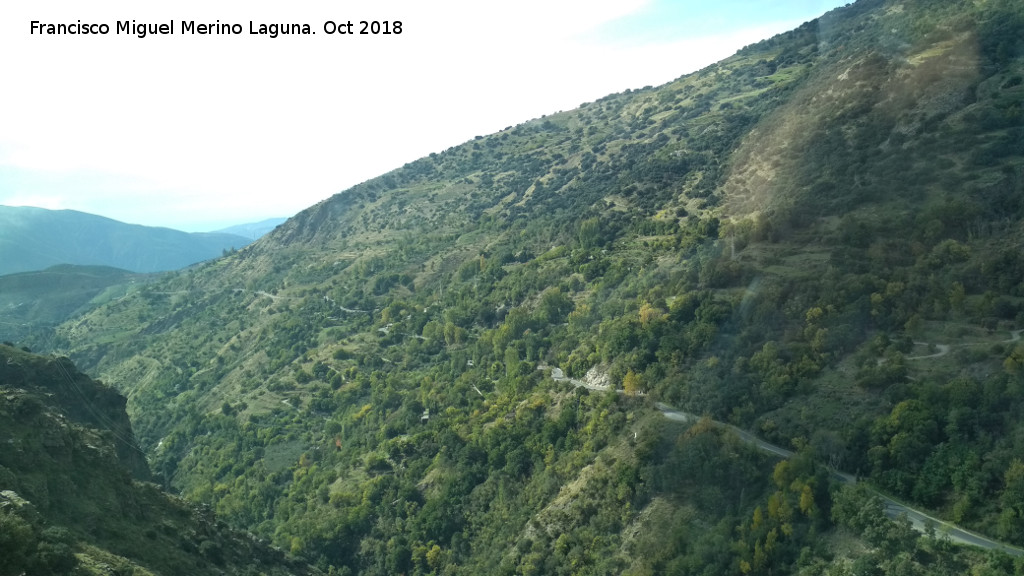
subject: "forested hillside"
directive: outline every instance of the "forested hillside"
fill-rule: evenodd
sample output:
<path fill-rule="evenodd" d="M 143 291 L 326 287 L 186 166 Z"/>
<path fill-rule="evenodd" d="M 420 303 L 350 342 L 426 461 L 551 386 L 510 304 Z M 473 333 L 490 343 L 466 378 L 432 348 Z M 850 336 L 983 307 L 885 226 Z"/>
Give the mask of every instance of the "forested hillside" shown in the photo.
<path fill-rule="evenodd" d="M 210 510 L 172 498 L 147 481 L 150 472 L 136 444 L 124 409 L 125 399 L 114 390 L 81 374 L 67 358 L 47 359 L 0 344 L 0 466 L 0 574 L 148 575 L 155 574 L 312 574 L 318 573 L 245 534 L 234 532 L 215 520 Z"/>
<path fill-rule="evenodd" d="M 21 341 L 37 333 L 50 331 L 57 325 L 96 306 L 123 295 L 137 285 L 142 285 L 154 277 L 148 275 L 136 274 L 120 269 L 98 266 L 59 265 L 45 270 L 12 274 L 0 276 L 0 341 Z"/>
<path fill-rule="evenodd" d="M 30 343 L 61 352 L 122 391 L 157 481 L 329 571 L 364 574 L 902 574 L 1023 573 L 1022 560 L 947 543 L 885 519 L 881 504 L 868 488 L 838 487 L 828 468 L 843 470 L 893 496 L 1009 544 L 1024 545 L 1024 306 L 1024 113 L 1024 6 L 1009 0 L 861 0 L 664 86 L 616 94 L 421 158 L 315 205 L 240 252 L 132 291 Z M 781 463 L 708 420 L 695 424 L 670 421 L 652 406 L 656 401 L 728 422 L 797 452 Z"/>

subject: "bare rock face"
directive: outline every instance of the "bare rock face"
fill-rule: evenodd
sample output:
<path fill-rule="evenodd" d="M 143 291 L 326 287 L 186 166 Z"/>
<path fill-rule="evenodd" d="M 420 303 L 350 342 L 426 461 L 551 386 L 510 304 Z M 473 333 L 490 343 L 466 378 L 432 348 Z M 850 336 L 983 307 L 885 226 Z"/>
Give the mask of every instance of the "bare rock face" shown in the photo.
<path fill-rule="evenodd" d="M 593 389 L 610 389 L 612 386 L 611 378 L 608 372 L 608 367 L 601 365 L 595 365 L 587 371 L 584 377 L 585 387 Z"/>
<path fill-rule="evenodd" d="M 316 574 L 320 572 L 218 522 L 209 508 L 196 507 L 162 492 L 155 484 L 139 481 L 150 478 L 145 456 L 136 445 L 123 395 L 79 372 L 69 359 L 38 356 L 7 345 L 0 345 L 0 522 L 14 534 L 0 554 L 0 574 L 138 573 L 245 574 L 255 567 L 267 574 Z"/>
<path fill-rule="evenodd" d="M 108 434 L 118 462 L 138 480 L 149 480 L 151 476 L 144 454 L 137 445 L 131 423 L 126 411 L 126 399 L 114 389 L 81 373 L 68 358 L 44 358 L 7 346 L 2 346 L 0 366 L 0 385 L 6 388 L 6 398 L 18 414 L 26 415 L 44 413 L 55 421 L 42 433 L 41 444 L 55 456 L 66 451 L 70 445 L 68 438 L 68 423 L 77 424 Z"/>
<path fill-rule="evenodd" d="M 30 507 L 31 503 L 18 495 L 14 490 L 2 490 L 0 493 L 0 508 L 5 508 L 11 506 L 18 508 Z"/>

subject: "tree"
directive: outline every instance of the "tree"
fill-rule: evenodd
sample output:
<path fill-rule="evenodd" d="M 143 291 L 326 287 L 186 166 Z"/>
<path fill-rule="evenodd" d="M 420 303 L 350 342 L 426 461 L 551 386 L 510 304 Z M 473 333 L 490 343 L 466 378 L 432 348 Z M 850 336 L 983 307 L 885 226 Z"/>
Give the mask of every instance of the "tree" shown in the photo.
<path fill-rule="evenodd" d="M 600 238 L 600 225 L 597 218 L 593 218 L 582 221 L 579 228 L 578 237 L 580 244 L 583 248 L 592 248 L 597 246 Z"/>
<path fill-rule="evenodd" d="M 28 565 L 30 556 L 34 548 L 34 537 L 32 527 L 20 517 L 12 513 L 8 513 L 5 509 L 0 508 L 0 549 L 4 550 L 0 557 L 0 574 L 17 574 L 22 573 Z"/>
<path fill-rule="evenodd" d="M 630 368 L 623 379 L 623 389 L 626 395 L 634 396 L 643 390 L 643 379 L 641 375 L 637 374 Z"/>
<path fill-rule="evenodd" d="M 1024 345 L 1017 345 L 1011 353 L 1003 362 L 1003 366 L 1007 373 L 1014 375 L 1021 373 L 1021 370 L 1024 365 Z"/>
<path fill-rule="evenodd" d="M 954 282 L 949 294 L 950 308 L 957 312 L 962 312 L 964 308 L 964 304 L 966 297 L 966 292 L 962 283 L 958 282 Z"/>
<path fill-rule="evenodd" d="M 567 314 L 572 311 L 574 306 L 572 300 L 562 293 L 558 287 L 546 290 L 541 297 L 535 316 L 540 326 L 563 322 Z"/>
<path fill-rule="evenodd" d="M 1024 534 L 1024 462 L 1016 458 L 1010 465 L 1004 475 L 1004 489 L 1000 498 L 1003 510 L 999 519 L 999 532 L 1002 537 L 1015 540 L 1019 540 Z"/>
<path fill-rule="evenodd" d="M 651 305 L 647 302 L 644 302 L 641 306 L 639 313 L 639 320 L 642 327 L 646 329 L 650 328 L 653 323 L 659 322 L 667 316 L 664 311 Z"/>

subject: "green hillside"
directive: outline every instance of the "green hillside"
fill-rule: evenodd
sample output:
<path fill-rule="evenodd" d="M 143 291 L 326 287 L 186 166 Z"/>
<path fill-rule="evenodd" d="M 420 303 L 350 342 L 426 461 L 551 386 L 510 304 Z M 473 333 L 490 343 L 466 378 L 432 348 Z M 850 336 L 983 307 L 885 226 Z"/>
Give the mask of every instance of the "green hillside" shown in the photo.
<path fill-rule="evenodd" d="M 69 322 L 31 346 L 60 351 L 125 393 L 136 432 L 157 479 L 235 527 L 249 529 L 326 570 L 362 574 L 981 574 L 1024 573 L 1021 559 L 953 544 L 884 519 L 882 503 L 866 488 L 840 487 L 831 466 L 934 515 L 1010 544 L 1024 546 L 1024 388 L 1022 216 L 1024 212 L 1024 8 L 1014 1 L 860 1 L 663 86 L 616 94 L 427 156 L 311 207 L 238 253 L 146 285 Z M 719 425 L 671 421 L 654 407 L 654 401 L 725 421 L 797 453 L 782 463 Z"/>
<path fill-rule="evenodd" d="M 170 229 L 128 224 L 107 218 L 71 210 L 48 210 L 40 208 L 0 206 L 0 275 L 41 270 L 63 264 L 112 267 L 142 273 L 175 270 L 220 256 L 224 252 L 239 248 L 251 242 L 251 237 L 220 233 L 188 233 Z"/>
<path fill-rule="evenodd" d="M 20 341 L 30 337 L 47 338 L 56 326 L 68 319 L 87 310 L 88 306 L 101 304 L 122 296 L 135 286 L 149 281 L 154 277 L 109 267 L 61 265 L 39 271 L 25 272 L 0 276 L 0 341 Z"/>
<path fill-rule="evenodd" d="M 46 359 L 0 344 L 0 436 L 4 443 L 0 458 L 0 574 L 148 575 L 165 574 L 305 574 L 316 573 L 245 534 L 233 532 L 214 519 L 210 511 L 167 495 L 145 480 L 150 476 L 145 460 L 135 443 L 124 407 L 125 399 L 111 389 L 82 375 L 66 358 Z"/>

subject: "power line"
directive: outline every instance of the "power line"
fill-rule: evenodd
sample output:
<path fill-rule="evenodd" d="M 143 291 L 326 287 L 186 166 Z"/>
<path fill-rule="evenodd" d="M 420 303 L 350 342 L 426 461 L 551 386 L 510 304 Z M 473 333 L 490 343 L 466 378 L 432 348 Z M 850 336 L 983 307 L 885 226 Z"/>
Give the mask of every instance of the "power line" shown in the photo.
<path fill-rule="evenodd" d="M 81 400 L 83 405 L 101 426 L 103 426 L 119 441 L 144 457 L 146 457 L 146 453 L 137 446 L 133 438 L 126 437 L 119 433 L 117 424 L 109 418 L 93 404 L 79 385 L 72 376 L 63 363 L 64 358 L 57 358 L 53 360 L 59 371 L 69 385 L 77 394 Z"/>

